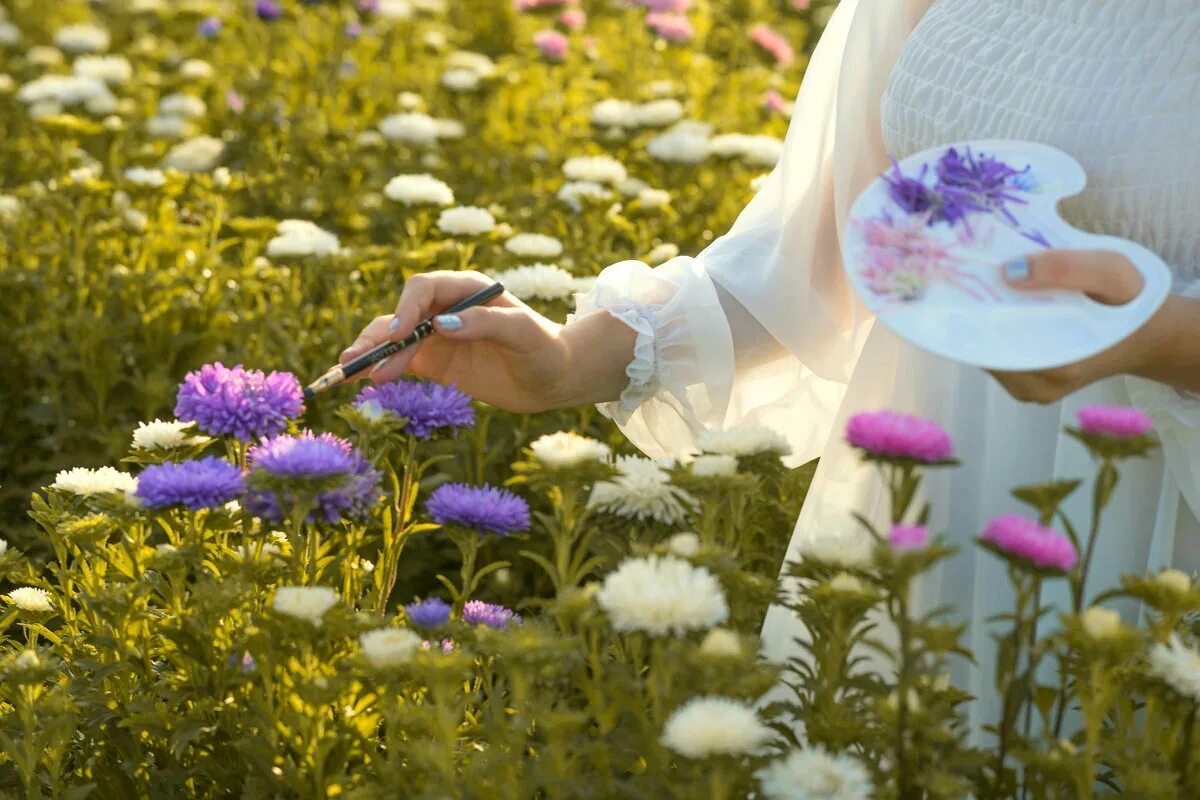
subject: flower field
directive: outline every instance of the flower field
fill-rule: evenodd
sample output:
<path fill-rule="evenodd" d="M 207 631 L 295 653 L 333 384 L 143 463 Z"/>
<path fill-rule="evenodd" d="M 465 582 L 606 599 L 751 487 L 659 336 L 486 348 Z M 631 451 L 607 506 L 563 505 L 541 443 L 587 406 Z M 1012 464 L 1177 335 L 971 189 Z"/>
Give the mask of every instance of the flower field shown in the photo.
<path fill-rule="evenodd" d="M 1088 480 L 1013 490 L 1026 511 L 992 519 L 977 543 L 1008 565 L 1014 596 L 994 619 L 1001 718 L 977 740 L 963 722 L 969 697 L 947 680 L 948 663 L 970 657 L 953 616 L 910 613 L 912 587 L 952 555 L 917 499 L 927 471 L 954 468 L 955 445 L 936 422 L 884 411 L 852 417 L 844 434 L 891 490 L 891 519 L 859 520 L 862 548 L 812 546 L 801 561 L 780 565 L 814 465 L 786 466 L 787 443 L 761 427 L 707 432 L 689 458 L 659 463 L 639 456 L 592 407 L 532 415 L 507 414 L 440 384 L 415 380 L 338 389 L 305 402 L 300 383 L 320 374 L 371 318 L 390 311 L 406 279 L 434 269 L 481 270 L 557 322 L 603 266 L 630 257 L 654 263 L 701 249 L 729 225 L 778 158 L 806 58 L 833 6 L 812 0 L 257 0 L 112 0 L 90 3 L 7 0 L 0 8 L 0 367 L 0 796 L 19 798 L 762 798 L 766 799 L 1200 797 L 1200 588 L 1183 572 L 1128 577 L 1110 593 L 1142 603 L 1141 626 L 1085 601 L 1089 553 L 1124 463 L 1156 447 L 1148 418 L 1129 408 L 1085 408 L 1071 433 L 1097 464 Z M 772 601 L 790 607 L 809 631 L 794 661 L 775 665 L 760 657 L 759 626 Z M 1059 509 L 1073 491 L 1094 491 L 1095 519 L 1066 521 Z M 1052 580 L 1070 586 L 1072 609 L 1044 609 L 1039 587 Z"/>

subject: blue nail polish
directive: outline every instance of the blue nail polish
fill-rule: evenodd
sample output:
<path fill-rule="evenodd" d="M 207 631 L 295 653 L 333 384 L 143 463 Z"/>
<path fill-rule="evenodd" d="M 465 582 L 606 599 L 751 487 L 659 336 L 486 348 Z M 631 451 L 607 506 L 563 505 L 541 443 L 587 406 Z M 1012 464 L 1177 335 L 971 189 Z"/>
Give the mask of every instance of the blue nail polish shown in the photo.
<path fill-rule="evenodd" d="M 460 317 L 455 314 L 445 314 L 436 316 L 435 320 L 440 327 L 450 331 L 455 331 L 459 330 L 463 327 L 463 323 Z"/>
<path fill-rule="evenodd" d="M 1005 278 L 1010 282 L 1020 282 L 1029 278 L 1031 273 L 1030 264 L 1028 257 L 1022 257 L 1011 260 L 1003 265 L 1003 270 Z"/>
<path fill-rule="evenodd" d="M 395 332 L 399 328 L 400 324 L 400 320 L 395 316 L 389 325 L 389 332 Z"/>
<path fill-rule="evenodd" d="M 382 360 L 377 363 L 371 370 L 371 374 L 376 374 L 383 370 L 392 358 L 392 356 L 388 356 Z"/>

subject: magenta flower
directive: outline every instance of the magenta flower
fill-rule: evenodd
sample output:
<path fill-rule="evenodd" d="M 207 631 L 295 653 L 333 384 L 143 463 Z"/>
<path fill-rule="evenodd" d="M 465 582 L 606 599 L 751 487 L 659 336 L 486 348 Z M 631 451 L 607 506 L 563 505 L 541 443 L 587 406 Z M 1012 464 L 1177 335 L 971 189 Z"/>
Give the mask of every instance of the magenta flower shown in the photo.
<path fill-rule="evenodd" d="M 932 463 L 950 459 L 953 454 L 953 443 L 949 435 L 936 422 L 915 416 L 886 410 L 875 412 L 865 412 L 854 415 L 847 423 L 846 434 L 848 443 L 877 456 L 911 459 L 919 462 Z"/>
<path fill-rule="evenodd" d="M 794 53 L 787 39 L 768 25 L 764 23 L 760 23 L 752 28 L 749 35 L 752 41 L 772 57 L 781 67 L 790 67 L 794 61 Z"/>
<path fill-rule="evenodd" d="M 1073 568 L 1079 558 L 1074 545 L 1067 536 L 1042 526 L 1035 521 L 1017 514 L 1008 514 L 996 518 L 989 522 L 980 539 L 1006 553 L 1040 568 L 1049 568 L 1066 572 Z"/>
<path fill-rule="evenodd" d="M 929 536 L 926 527 L 919 525 L 894 525 L 889 532 L 889 542 L 894 549 L 898 550 L 921 549 L 927 545 Z"/>
<path fill-rule="evenodd" d="M 694 37 L 695 31 L 689 19 L 684 14 L 665 12 L 651 12 L 646 15 L 645 20 L 647 26 L 651 28 L 657 36 L 675 43 L 686 43 Z"/>
<path fill-rule="evenodd" d="M 1132 407 L 1120 406 L 1093 405 L 1077 410 L 1076 416 L 1083 431 L 1089 434 L 1122 439 L 1139 437 L 1148 433 L 1154 425 L 1153 419 L 1143 411 Z"/>
<path fill-rule="evenodd" d="M 282 16 L 283 10 L 279 3 L 274 0 L 257 0 L 255 7 L 255 11 L 259 18 L 265 21 L 273 21 Z"/>
<path fill-rule="evenodd" d="M 545 59 L 554 62 L 561 62 L 565 57 L 569 48 L 569 41 L 567 37 L 558 31 L 546 29 L 535 33 L 533 39 L 534 44 Z"/>

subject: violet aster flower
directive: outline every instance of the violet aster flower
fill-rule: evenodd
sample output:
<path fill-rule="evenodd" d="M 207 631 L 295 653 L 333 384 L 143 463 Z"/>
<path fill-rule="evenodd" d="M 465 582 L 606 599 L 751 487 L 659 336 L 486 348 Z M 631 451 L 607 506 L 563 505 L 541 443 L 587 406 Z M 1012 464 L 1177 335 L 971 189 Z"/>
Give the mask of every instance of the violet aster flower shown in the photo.
<path fill-rule="evenodd" d="M 354 406 L 361 410 L 370 403 L 407 420 L 406 431 L 419 439 L 428 439 L 436 433 L 473 425 L 475 417 L 470 398 L 451 385 L 447 386 L 431 381 L 409 381 L 392 382 L 368 387 L 362 390 L 355 400 Z"/>
<path fill-rule="evenodd" d="M 434 597 L 406 605 L 404 608 L 409 620 L 416 625 L 432 628 L 446 624 L 450 619 L 451 608 L 447 603 L 439 598 Z"/>
<path fill-rule="evenodd" d="M 514 622 L 518 624 L 522 622 L 521 617 L 502 605 L 492 604 L 477 600 L 470 600 L 463 605 L 462 620 L 469 624 L 482 624 L 492 628 L 502 629 Z"/>
<path fill-rule="evenodd" d="M 999 210 L 1014 224 L 1018 223 L 1007 207 L 1007 203 L 1026 204 L 1024 200 L 1012 192 L 1017 186 L 1021 172 L 996 158 L 981 154 L 977 157 L 967 148 L 961 156 L 955 148 L 950 148 L 937 164 L 936 171 L 938 179 L 937 190 L 946 198 L 950 198 L 964 210 Z M 949 223 L 956 221 L 943 214 Z"/>
<path fill-rule="evenodd" d="M 236 466 L 214 456 L 175 463 L 170 462 L 148 467 L 140 474 L 135 495 L 144 506 L 155 509 L 182 506 L 192 510 L 220 507 L 242 495 L 245 489 L 242 471 Z"/>
<path fill-rule="evenodd" d="M 927 165 L 922 167 L 921 173 L 915 178 L 904 175 L 897 162 L 893 159 L 891 173 L 885 173 L 882 177 L 887 184 L 890 197 L 901 209 L 910 214 L 922 214 L 935 210 L 939 203 L 939 197 L 925 184 L 924 177 L 927 171 Z"/>
<path fill-rule="evenodd" d="M 255 7 L 255 11 L 258 17 L 265 21 L 273 21 L 282 16 L 283 12 L 282 6 L 274 0 L 257 0 Z"/>
<path fill-rule="evenodd" d="M 248 451 L 248 458 L 252 471 L 252 479 L 259 474 L 279 480 L 311 481 L 336 479 L 339 475 L 345 478 L 340 484 L 320 491 L 314 499 L 315 506 L 307 519 L 334 522 L 365 517 L 379 500 L 380 473 L 347 441 L 328 433 L 315 436 L 309 431 L 297 436 L 279 436 L 265 440 Z M 291 492 L 253 488 L 245 497 L 244 506 L 251 514 L 272 521 L 281 521 L 296 498 Z"/>
<path fill-rule="evenodd" d="M 876 456 L 910 459 L 926 463 L 938 462 L 951 458 L 953 454 L 953 443 L 948 434 L 935 422 L 916 416 L 891 411 L 862 412 L 851 417 L 847 423 L 846 434 L 849 443 Z"/>
<path fill-rule="evenodd" d="M 218 362 L 202 366 L 200 370 L 189 373 L 180 386 L 174 413 L 179 420 L 196 422 L 201 431 L 213 435 L 230 435 L 242 441 L 248 441 L 259 436 L 283 433 L 287 426 L 287 420 L 297 417 L 303 410 L 301 386 L 291 373 L 272 372 L 266 375 L 260 370 L 246 370 L 240 365 L 228 369 Z"/>
<path fill-rule="evenodd" d="M 1008 514 L 996 518 L 989 522 L 980 539 L 1004 552 L 1040 568 L 1049 568 L 1067 572 L 1074 566 L 1078 557 L 1075 547 L 1069 538 L 1053 530 L 1043 527 L 1033 520 L 1017 514 Z"/>
<path fill-rule="evenodd" d="M 223 25 L 222 20 L 218 17 L 213 16 L 205 19 L 200 23 L 197 29 L 197 34 L 204 38 L 211 38 L 221 31 Z"/>
<path fill-rule="evenodd" d="M 1133 407 L 1094 405 L 1079 409 L 1075 414 L 1084 433 L 1121 439 L 1135 438 L 1143 436 L 1151 430 L 1154 423 L 1152 417 L 1140 410 Z"/>
<path fill-rule="evenodd" d="M 529 529 L 530 523 L 530 512 L 526 501 L 509 491 L 486 485 L 475 487 L 464 484 L 442 484 L 433 491 L 426 503 L 426 510 L 435 521 L 444 525 L 451 524 L 504 535 Z"/>
<path fill-rule="evenodd" d="M 918 525 L 894 525 L 889 532 L 889 542 L 894 549 L 899 550 L 920 549 L 925 547 L 928 543 L 928 532 L 925 526 Z"/>

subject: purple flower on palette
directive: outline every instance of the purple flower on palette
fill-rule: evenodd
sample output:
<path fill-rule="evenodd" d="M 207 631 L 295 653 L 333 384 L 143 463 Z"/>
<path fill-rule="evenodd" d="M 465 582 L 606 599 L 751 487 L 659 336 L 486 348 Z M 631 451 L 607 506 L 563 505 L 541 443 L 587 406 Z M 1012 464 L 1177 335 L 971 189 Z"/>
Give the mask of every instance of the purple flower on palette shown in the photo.
<path fill-rule="evenodd" d="M 212 16 L 204 19 L 199 25 L 197 29 L 198 35 L 204 38 L 211 38 L 221 31 L 223 25 L 222 20 L 218 17 Z"/>
<path fill-rule="evenodd" d="M 451 609 L 447 603 L 439 598 L 434 597 L 421 601 L 412 603 L 404 607 L 409 620 L 414 624 L 424 627 L 437 627 L 445 624 L 449 621 Z"/>
<path fill-rule="evenodd" d="M 366 517 L 379 500 L 380 473 L 347 441 L 328 433 L 315 436 L 309 431 L 297 436 L 279 436 L 265 440 L 248 451 L 248 459 L 253 475 L 258 471 L 277 478 L 300 481 L 336 478 L 340 474 L 346 478 L 340 485 L 320 491 L 314 499 L 315 507 L 307 516 L 310 521 L 321 520 L 329 522 Z M 244 506 L 251 514 L 272 521 L 282 521 L 296 498 L 292 493 L 253 489 L 245 495 Z"/>
<path fill-rule="evenodd" d="M 283 12 L 282 6 L 274 0 L 257 0 L 255 6 L 255 10 L 258 17 L 265 21 L 273 21 L 282 16 Z"/>
<path fill-rule="evenodd" d="M 144 506 L 155 509 L 183 506 L 191 510 L 220 507 L 242 495 L 245 489 L 242 471 L 236 466 L 214 456 L 210 456 L 202 459 L 148 466 L 139 477 L 135 495 Z"/>
<path fill-rule="evenodd" d="M 1007 207 L 1007 203 L 1023 204 L 1027 203 L 1014 193 L 1016 178 L 1029 170 L 1017 171 L 999 159 L 981 154 L 977 157 L 967 148 L 961 156 L 955 148 L 949 148 L 937 164 L 938 190 L 944 198 L 944 204 L 957 206 L 960 211 L 975 210 L 999 210 L 1013 225 L 1018 223 Z M 949 222 L 955 222 L 944 212 L 943 217 Z"/>
<path fill-rule="evenodd" d="M 407 420 L 406 431 L 419 439 L 428 439 L 436 433 L 473 425 L 476 418 L 469 397 L 458 390 L 452 385 L 447 386 L 431 381 L 408 381 L 393 382 L 367 387 L 361 391 L 353 404 L 361 411 L 368 403 Z"/>
<path fill-rule="evenodd" d="M 199 370 L 188 374 L 179 388 L 174 414 L 179 420 L 196 422 L 201 431 L 213 435 L 230 435 L 242 441 L 248 441 L 259 436 L 279 434 L 286 430 L 288 420 L 297 417 L 303 410 L 301 387 L 295 376 L 289 373 L 273 372 L 266 374 L 259 370 L 246 370 L 240 365 L 228 369 L 218 362 L 204 366 Z"/>
<path fill-rule="evenodd" d="M 469 624 L 482 624 L 492 628 L 502 629 L 514 622 L 518 624 L 522 622 L 521 617 L 502 605 L 492 604 L 477 600 L 470 600 L 463 605 L 462 620 Z"/>
<path fill-rule="evenodd" d="M 924 178 L 928 169 L 927 165 L 923 166 L 921 172 L 915 179 L 904 175 L 894 158 L 892 172 L 882 175 L 889 188 L 889 194 L 892 199 L 901 209 L 910 214 L 921 214 L 929 212 L 938 206 L 938 198 L 925 183 Z"/>
<path fill-rule="evenodd" d="M 426 503 L 426 510 L 435 521 L 444 525 L 451 524 L 504 535 L 529 529 L 530 523 L 530 511 L 526 501 L 509 491 L 486 485 L 475 487 L 464 484 L 451 483 L 442 485 L 433 491 Z"/>

